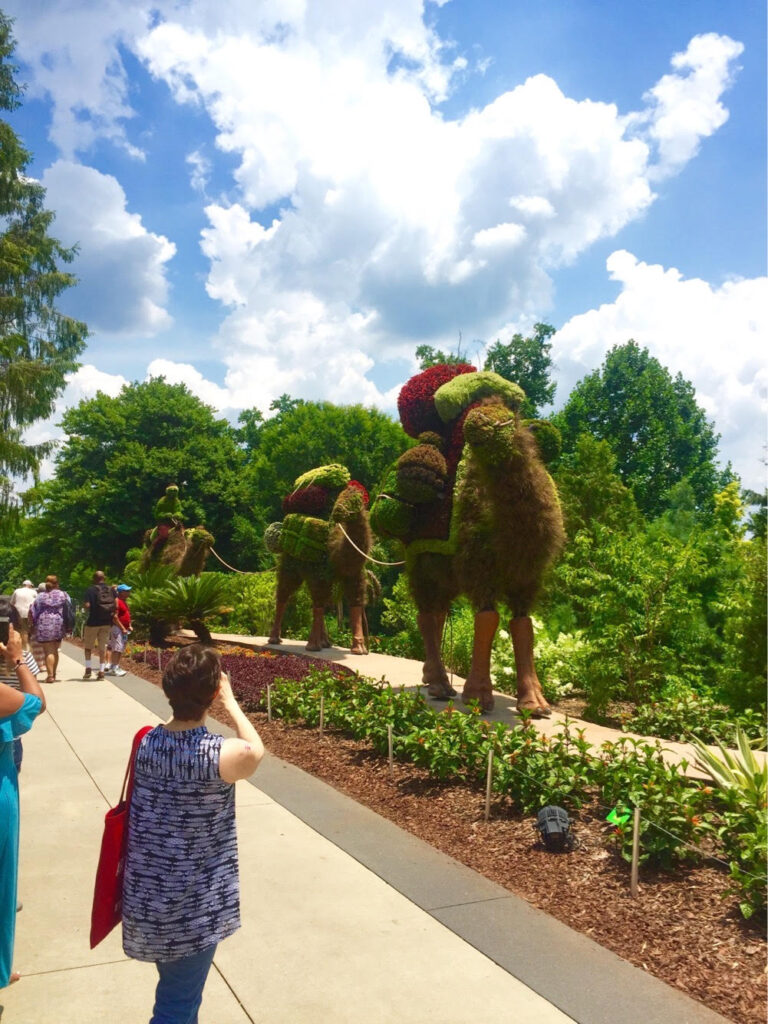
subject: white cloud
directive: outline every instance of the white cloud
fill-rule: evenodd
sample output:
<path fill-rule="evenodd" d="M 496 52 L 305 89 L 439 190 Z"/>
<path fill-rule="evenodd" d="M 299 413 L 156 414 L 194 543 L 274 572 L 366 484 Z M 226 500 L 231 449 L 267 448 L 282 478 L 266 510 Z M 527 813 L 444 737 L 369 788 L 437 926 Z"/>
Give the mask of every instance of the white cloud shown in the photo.
<path fill-rule="evenodd" d="M 764 456 L 768 402 L 768 363 L 764 344 L 768 333 L 768 278 L 727 281 L 717 288 L 700 279 L 686 279 L 677 269 L 644 263 L 622 249 L 611 254 L 606 264 L 610 277 L 622 287 L 616 301 L 572 318 L 554 336 L 552 357 L 559 367 L 560 393 L 564 398 L 577 379 L 601 365 L 607 350 L 632 338 L 651 352 L 674 375 L 679 372 L 695 386 L 697 399 L 720 434 L 723 459 L 731 461 L 745 484 L 759 490 L 764 486 L 765 472 L 760 461 Z"/>
<path fill-rule="evenodd" d="M 85 364 L 72 374 L 68 375 L 65 388 L 56 401 L 52 415 L 46 420 L 37 422 L 25 431 L 24 443 L 37 444 L 50 441 L 59 442 L 65 437 L 59 424 L 65 411 L 85 399 L 93 399 L 99 391 L 111 397 L 116 397 L 128 382 L 122 375 L 105 373 L 91 364 Z M 48 479 L 54 475 L 54 453 L 42 460 L 40 468 L 40 479 Z M 31 480 L 27 480 L 26 485 L 31 484 Z"/>
<path fill-rule="evenodd" d="M 170 326 L 172 320 L 165 307 L 168 289 L 164 266 L 175 254 L 175 246 L 166 237 L 146 230 L 138 214 L 128 212 L 125 193 L 116 179 L 93 168 L 59 159 L 43 175 L 47 206 L 56 211 L 54 234 L 66 245 L 77 243 L 80 249 L 71 269 L 79 279 L 78 286 L 62 295 L 61 306 L 68 312 L 86 321 L 91 329 L 103 333 L 140 333 L 151 335 Z"/>
<path fill-rule="evenodd" d="M 497 337 L 498 325 L 540 317 L 550 303 L 553 271 L 648 212 L 662 179 L 680 171 L 729 114 L 722 103 L 743 44 L 713 33 L 694 37 L 633 111 L 620 111 L 613 103 L 571 99 L 548 75 L 537 75 L 463 116 L 449 119 L 436 105 L 467 72 L 467 59 L 426 24 L 423 0 L 263 0 L 157 1 L 151 9 L 138 0 L 69 0 L 66 6 L 11 0 L 21 57 L 32 65 L 32 90 L 53 102 L 52 138 L 66 156 L 102 137 L 127 148 L 131 114 L 124 52 L 138 55 L 155 78 L 168 84 L 176 100 L 206 110 L 217 133 L 216 146 L 237 161 L 231 198 L 207 200 L 202 248 L 210 263 L 206 289 L 227 310 L 215 342 L 227 367 L 226 398 L 186 363 L 164 364 L 220 407 L 265 406 L 281 392 L 342 401 L 388 402 L 368 378 L 377 361 L 410 357 L 417 342 L 453 345 L 460 330 L 466 339 Z M 754 302 L 749 281 L 717 287 L 616 255 L 610 269 L 623 288 L 617 303 L 574 319 L 557 336 L 572 345 L 571 367 L 594 368 L 608 345 L 631 337 L 670 348 L 653 353 L 694 380 L 725 436 L 739 437 L 739 402 L 753 408 L 756 392 L 746 354 L 737 371 L 726 370 L 728 402 L 720 402 L 717 380 L 721 365 L 713 353 L 701 362 L 665 328 L 684 306 L 701 334 L 714 338 L 696 308 L 724 312 L 721 324 L 748 323 Z M 167 323 L 164 267 L 174 248 L 127 212 L 119 184 L 104 174 L 92 181 L 107 217 L 71 215 L 74 234 L 96 254 L 91 270 L 109 284 L 98 255 L 112 252 L 101 223 L 113 226 L 115 247 L 129 255 L 132 302 L 100 290 L 119 305 L 119 329 L 137 329 L 130 312 L 152 331 Z M 192 182 L 203 193 L 207 169 L 199 148 L 189 154 Z M 74 237 L 62 229 L 62 200 L 51 195 L 59 237 Z M 595 326 L 582 352 L 572 327 Z"/>
<path fill-rule="evenodd" d="M 700 140 L 713 134 L 728 118 L 728 112 L 719 98 L 731 82 L 734 72 L 734 62 L 744 50 L 743 45 L 725 36 L 710 33 L 693 37 L 685 52 L 675 53 L 671 62 L 676 73 L 666 75 L 648 92 L 650 126 L 648 134 L 657 143 L 659 156 L 658 164 L 652 171 L 652 176 L 659 178 L 674 172 L 690 160 L 698 151 Z"/>
<path fill-rule="evenodd" d="M 187 363 L 181 363 L 162 358 L 156 358 L 147 366 L 146 379 L 164 377 L 168 384 L 185 384 L 191 393 L 207 404 L 218 410 L 229 408 L 232 404 L 227 390 L 209 381 L 193 366 Z"/>

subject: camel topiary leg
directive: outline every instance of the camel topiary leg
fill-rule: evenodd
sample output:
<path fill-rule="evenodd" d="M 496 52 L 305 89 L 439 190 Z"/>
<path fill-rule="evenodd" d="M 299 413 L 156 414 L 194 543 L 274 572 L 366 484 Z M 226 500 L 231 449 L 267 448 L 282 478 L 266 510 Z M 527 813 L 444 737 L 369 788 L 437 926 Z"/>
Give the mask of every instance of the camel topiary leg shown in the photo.
<path fill-rule="evenodd" d="M 490 672 L 491 649 L 499 621 L 499 613 L 494 610 L 486 610 L 475 614 L 474 631 L 474 643 L 470 671 L 463 689 L 462 699 L 465 704 L 473 700 L 478 700 L 483 712 L 493 711 L 494 703 Z"/>
<path fill-rule="evenodd" d="M 319 651 L 323 649 L 323 644 L 325 628 L 324 613 L 324 606 L 313 606 L 313 621 L 311 630 L 306 647 L 306 651 Z"/>
<path fill-rule="evenodd" d="M 447 673 L 442 661 L 441 652 L 442 635 L 446 617 L 446 613 L 436 612 L 419 612 L 417 616 L 417 623 L 424 643 L 425 653 L 425 660 L 423 665 L 422 684 L 427 686 L 429 695 L 438 699 L 447 699 L 457 693 L 450 684 Z"/>
<path fill-rule="evenodd" d="M 287 600 L 276 602 L 275 614 L 267 643 L 271 645 L 278 645 L 282 643 L 281 634 L 282 621 L 287 604 Z"/>
<path fill-rule="evenodd" d="M 531 711 L 535 717 L 549 717 L 552 711 L 543 694 L 534 664 L 534 637 L 532 619 L 528 616 L 520 616 L 510 620 L 509 629 L 514 651 L 517 677 L 517 706 L 519 710 Z"/>
<path fill-rule="evenodd" d="M 365 639 L 363 625 L 363 605 L 350 606 L 350 626 L 353 637 L 353 643 L 349 653 L 360 655 L 364 655 L 369 653 L 365 644 Z"/>

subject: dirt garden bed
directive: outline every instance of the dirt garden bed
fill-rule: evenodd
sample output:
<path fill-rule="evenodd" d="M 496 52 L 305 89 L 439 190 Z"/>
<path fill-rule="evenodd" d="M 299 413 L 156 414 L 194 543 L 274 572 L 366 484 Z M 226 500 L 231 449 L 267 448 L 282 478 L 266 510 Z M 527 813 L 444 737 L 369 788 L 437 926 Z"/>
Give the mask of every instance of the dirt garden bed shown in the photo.
<path fill-rule="evenodd" d="M 720 898 L 728 877 L 718 866 L 704 866 L 666 874 L 641 869 L 639 899 L 629 897 L 629 867 L 606 842 L 608 827 L 598 809 L 586 807 L 574 815 L 577 846 L 570 854 L 550 854 L 536 843 L 531 819 L 519 815 L 505 798 L 493 802 L 490 823 L 483 822 L 484 794 L 478 789 L 455 782 L 437 782 L 414 765 L 397 763 L 391 778 L 387 762 L 364 741 L 356 741 L 327 730 L 321 740 L 315 730 L 268 721 L 265 713 L 250 714 L 270 752 L 330 784 L 389 820 L 644 969 L 740 1024 L 763 1024 L 766 1018 L 766 950 L 761 921 L 746 923 L 741 919 L 735 898 Z M 294 675 L 306 673 L 306 659 L 294 655 L 257 654 L 256 659 L 272 662 L 249 671 Z M 126 657 L 125 668 L 158 685 L 161 672 L 147 664 Z M 231 725 L 222 706 L 216 701 L 211 716 Z M 253 662 L 253 652 L 240 651 L 242 657 Z M 223 652 L 233 649 L 219 644 Z"/>

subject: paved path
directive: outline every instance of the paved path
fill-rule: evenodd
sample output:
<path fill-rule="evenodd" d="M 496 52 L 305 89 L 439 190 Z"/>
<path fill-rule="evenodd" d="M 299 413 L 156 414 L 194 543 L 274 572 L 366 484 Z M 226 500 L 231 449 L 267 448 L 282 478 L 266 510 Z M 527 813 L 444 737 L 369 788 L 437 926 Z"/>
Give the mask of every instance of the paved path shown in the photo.
<path fill-rule="evenodd" d="M 237 785 L 243 928 L 219 947 L 201 1011 L 199 1024 L 391 1024 L 564 1024 L 571 1019 L 586 1024 L 723 1024 L 723 1019 L 301 771 L 268 755 L 252 780 Z M 62 683 L 46 687 L 48 710 L 27 736 L 21 778 L 22 808 L 20 894 L 24 907 L 18 918 L 15 966 L 24 975 L 19 983 L 0 992 L 1 1024 L 141 1024 L 149 1019 L 155 979 L 154 967 L 126 959 L 121 950 L 119 929 L 92 952 L 88 947 L 89 910 L 104 812 L 117 798 L 131 739 L 136 729 L 168 715 L 161 690 L 131 675 L 106 682 L 82 681 L 79 653 L 70 646 L 61 661 Z"/>

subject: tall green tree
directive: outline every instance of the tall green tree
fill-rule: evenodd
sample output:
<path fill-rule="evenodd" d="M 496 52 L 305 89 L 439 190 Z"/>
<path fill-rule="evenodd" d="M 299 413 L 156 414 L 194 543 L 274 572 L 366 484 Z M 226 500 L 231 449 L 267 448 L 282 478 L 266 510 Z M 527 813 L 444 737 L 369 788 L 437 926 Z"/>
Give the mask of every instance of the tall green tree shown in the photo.
<path fill-rule="evenodd" d="M 552 367 L 550 338 L 555 334 L 555 328 L 545 323 L 535 323 L 532 337 L 525 337 L 519 333 L 514 334 L 509 342 L 496 341 L 487 352 L 484 368 L 518 384 L 526 393 L 526 400 L 521 409 L 525 418 L 536 418 L 543 407 L 552 403 L 555 395 L 556 385 L 551 378 Z"/>
<path fill-rule="evenodd" d="M 715 491 L 728 482 L 716 466 L 718 436 L 697 402 L 693 386 L 679 374 L 673 378 L 660 362 L 633 340 L 609 351 L 602 367 L 590 374 L 577 384 L 563 409 L 552 418 L 560 430 L 565 452 L 573 450 L 580 435 L 587 432 L 609 444 L 616 458 L 618 470 L 625 484 L 631 488 L 641 512 L 653 517 L 668 508 L 670 489 L 684 479 L 689 482 L 699 508 L 711 507 Z"/>
<path fill-rule="evenodd" d="M 460 353 L 444 352 L 429 345 L 424 344 L 417 347 L 415 353 L 419 363 L 420 370 L 425 370 L 437 365 L 447 364 L 452 365 L 463 363 L 467 361 Z"/>
<path fill-rule="evenodd" d="M 154 505 L 169 483 L 178 483 L 186 525 L 204 524 L 216 537 L 216 548 L 228 562 L 243 561 L 248 552 L 242 552 L 237 533 L 238 515 L 247 522 L 249 510 L 242 474 L 245 457 L 227 420 L 217 419 L 212 409 L 190 393 L 184 384 L 170 384 L 161 378 L 125 386 L 114 399 L 102 393 L 65 412 L 62 423 L 67 438 L 56 455 L 56 476 L 29 491 L 25 497 L 31 513 L 26 542 L 53 571 L 79 563 L 120 572 L 128 549 L 140 543 L 145 530 L 154 525 Z"/>
<path fill-rule="evenodd" d="M 61 292 L 75 284 L 75 278 L 60 267 L 74 258 L 75 248 L 66 248 L 48 233 L 55 214 L 44 208 L 45 190 L 27 176 L 26 170 L 31 158 L 8 123 L 0 118 L 0 314 L 0 516 L 8 510 L 12 492 L 12 477 L 37 472 L 41 458 L 50 450 L 50 445 L 25 443 L 24 428 L 52 413 L 55 400 L 65 384 L 65 375 L 77 368 L 77 356 L 84 350 L 87 326 L 59 312 L 54 305 Z M 16 80 L 17 67 L 12 60 L 14 44 L 9 19 L 0 11 L 0 110 L 11 111 L 20 105 L 22 90 Z"/>

